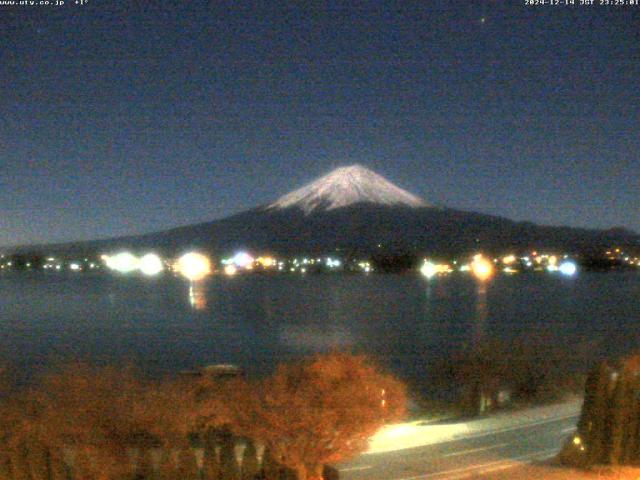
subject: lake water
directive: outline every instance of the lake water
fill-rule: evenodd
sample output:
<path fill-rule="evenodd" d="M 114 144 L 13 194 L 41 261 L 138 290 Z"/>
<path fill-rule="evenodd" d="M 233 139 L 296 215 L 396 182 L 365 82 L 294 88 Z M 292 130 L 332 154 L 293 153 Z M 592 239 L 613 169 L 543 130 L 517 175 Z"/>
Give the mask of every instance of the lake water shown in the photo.
<path fill-rule="evenodd" d="M 13 273 L 0 275 L 0 360 L 16 365 L 26 374 L 56 358 L 81 358 L 104 362 L 134 361 L 154 372 L 176 371 L 213 363 L 237 363 L 254 375 L 271 369 L 276 362 L 303 354 L 345 347 L 375 355 L 397 374 L 412 382 L 426 377 L 429 366 L 485 339 L 543 338 L 563 349 L 588 351 L 588 360 L 603 355 L 614 356 L 640 347 L 640 273 L 583 273 L 571 278 L 547 274 L 499 275 L 483 287 L 471 278 L 460 274 L 428 281 L 416 275 L 340 275 L 212 277 L 195 285 L 174 277 L 148 278 L 82 274 Z"/>

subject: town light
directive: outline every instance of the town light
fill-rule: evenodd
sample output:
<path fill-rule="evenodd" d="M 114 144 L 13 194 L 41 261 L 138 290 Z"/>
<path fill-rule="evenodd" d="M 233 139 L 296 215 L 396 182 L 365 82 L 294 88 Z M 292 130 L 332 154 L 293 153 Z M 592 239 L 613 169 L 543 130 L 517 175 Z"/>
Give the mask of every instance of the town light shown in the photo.
<path fill-rule="evenodd" d="M 233 264 L 238 267 L 242 268 L 246 268 L 254 262 L 254 258 L 246 252 L 242 251 L 235 254 L 232 260 Z"/>
<path fill-rule="evenodd" d="M 575 275 L 577 271 L 577 267 L 575 263 L 576 262 L 569 261 L 565 261 L 559 265 L 558 269 L 562 274 L 567 276 L 571 276 Z"/>
<path fill-rule="evenodd" d="M 211 273 L 211 267 L 210 260 L 205 256 L 196 252 L 191 252 L 181 256 L 174 268 L 182 275 L 192 281 L 200 280 Z"/>
<path fill-rule="evenodd" d="M 276 259 L 272 257 L 266 256 L 262 257 L 257 257 L 256 262 L 260 264 L 262 267 L 267 268 L 276 266 Z"/>
<path fill-rule="evenodd" d="M 142 257 L 139 261 L 139 268 L 141 272 L 145 275 L 149 276 L 153 276 L 158 274 L 163 271 L 164 267 L 162 261 L 158 255 L 152 253 L 148 253 Z"/>
<path fill-rule="evenodd" d="M 433 263 L 429 261 L 425 261 L 420 270 L 423 276 L 424 276 L 428 279 L 430 279 L 434 277 L 438 272 L 438 270 L 437 266 Z"/>
<path fill-rule="evenodd" d="M 425 260 L 425 261 L 420 270 L 422 274 L 429 279 L 439 274 L 446 274 L 452 272 L 451 266 L 448 264 L 442 263 L 444 264 L 435 264 L 432 262 Z"/>
<path fill-rule="evenodd" d="M 112 256 L 106 256 L 105 260 L 106 266 L 112 270 L 117 271 L 121 273 L 129 273 L 139 268 L 139 259 L 135 256 L 129 252 L 122 252 Z"/>
<path fill-rule="evenodd" d="M 511 255 L 504 256 L 502 260 L 505 265 L 509 265 L 515 262 L 516 260 L 516 259 L 515 255 Z"/>
<path fill-rule="evenodd" d="M 494 268 L 492 263 L 486 259 L 480 254 L 474 256 L 472 263 L 470 264 L 471 270 L 474 276 L 479 280 L 483 281 L 487 280 L 492 276 L 494 272 Z"/>
<path fill-rule="evenodd" d="M 329 257 L 326 259 L 326 263 L 327 267 L 332 268 L 336 268 L 341 266 L 341 264 L 340 260 L 336 259 L 333 259 Z"/>

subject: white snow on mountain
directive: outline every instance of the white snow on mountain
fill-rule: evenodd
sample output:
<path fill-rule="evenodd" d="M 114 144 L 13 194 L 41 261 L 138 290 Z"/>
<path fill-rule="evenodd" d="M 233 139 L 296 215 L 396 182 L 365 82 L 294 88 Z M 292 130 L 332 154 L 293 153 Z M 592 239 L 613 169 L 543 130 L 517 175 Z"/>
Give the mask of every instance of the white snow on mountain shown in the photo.
<path fill-rule="evenodd" d="M 362 202 L 387 205 L 400 205 L 417 208 L 429 206 L 424 200 L 398 187 L 374 172 L 360 165 L 354 165 L 339 168 L 311 183 L 280 198 L 275 202 L 268 206 L 269 209 L 281 209 L 293 207 L 298 207 L 308 214 L 318 209 L 323 210 L 331 210 Z"/>

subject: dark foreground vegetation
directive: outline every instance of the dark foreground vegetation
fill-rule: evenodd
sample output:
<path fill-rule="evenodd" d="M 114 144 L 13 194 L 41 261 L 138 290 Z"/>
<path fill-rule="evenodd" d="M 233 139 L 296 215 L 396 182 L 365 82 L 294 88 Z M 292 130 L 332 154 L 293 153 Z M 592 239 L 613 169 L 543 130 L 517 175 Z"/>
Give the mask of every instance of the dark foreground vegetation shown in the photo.
<path fill-rule="evenodd" d="M 492 412 L 500 409 L 557 402 L 571 396 L 580 395 L 584 385 L 584 376 L 581 372 L 581 368 L 589 354 L 589 344 L 576 345 L 570 350 L 557 347 L 556 342 L 541 333 L 535 336 L 527 336 L 505 341 L 495 338 L 487 338 L 482 340 L 435 366 L 434 376 L 434 384 L 442 390 L 456 388 L 456 400 L 448 402 L 449 407 L 456 410 L 451 413 L 464 417 L 472 417 Z"/>
<path fill-rule="evenodd" d="M 362 452 L 367 447 L 367 439 L 386 422 L 400 419 L 404 415 L 406 399 L 404 386 L 392 377 L 383 373 L 367 357 L 342 353 L 333 353 L 279 366 L 273 376 L 254 382 L 241 378 L 218 378 L 206 375 L 172 378 L 161 381 L 149 380 L 131 368 L 95 367 L 85 364 L 71 364 L 46 373 L 27 387 L 18 388 L 4 382 L 0 406 L 0 480 L 208 479 L 212 480 L 299 479 L 337 478 L 337 471 L 327 466 Z"/>
<path fill-rule="evenodd" d="M 575 436 L 569 439 L 559 458 L 566 464 L 583 467 L 591 467 L 595 465 L 627 465 L 640 466 L 640 355 L 634 355 L 613 364 L 602 362 L 594 367 L 587 378 L 583 408 Z"/>

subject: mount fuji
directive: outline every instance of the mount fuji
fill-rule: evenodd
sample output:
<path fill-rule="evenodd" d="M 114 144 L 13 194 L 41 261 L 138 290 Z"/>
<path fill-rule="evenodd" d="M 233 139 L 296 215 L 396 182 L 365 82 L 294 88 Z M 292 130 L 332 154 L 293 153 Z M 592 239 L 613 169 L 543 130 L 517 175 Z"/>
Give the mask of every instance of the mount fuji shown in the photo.
<path fill-rule="evenodd" d="M 456 254 L 481 250 L 503 252 L 508 249 L 555 248 L 573 252 L 588 252 L 615 245 L 640 247 L 640 235 L 624 229 L 595 230 L 537 225 L 529 222 L 517 222 L 505 218 L 435 206 L 395 185 L 376 173 L 359 165 L 338 168 L 315 181 L 281 197 L 274 202 L 221 219 L 144 235 L 45 247 L 48 251 L 101 252 L 122 248 L 137 250 L 152 249 L 171 255 L 194 247 L 220 256 L 241 249 L 280 254 L 319 254 L 337 251 L 361 255 L 387 253 Z M 45 248 L 31 246 L 30 250 Z"/>
<path fill-rule="evenodd" d="M 271 209 L 299 208 L 308 215 L 317 210 L 323 210 L 327 211 L 361 203 L 365 203 L 389 206 L 424 207 L 430 206 L 418 197 L 398 187 L 374 172 L 359 165 L 341 167 L 311 183 L 282 197 L 267 207 Z"/>

